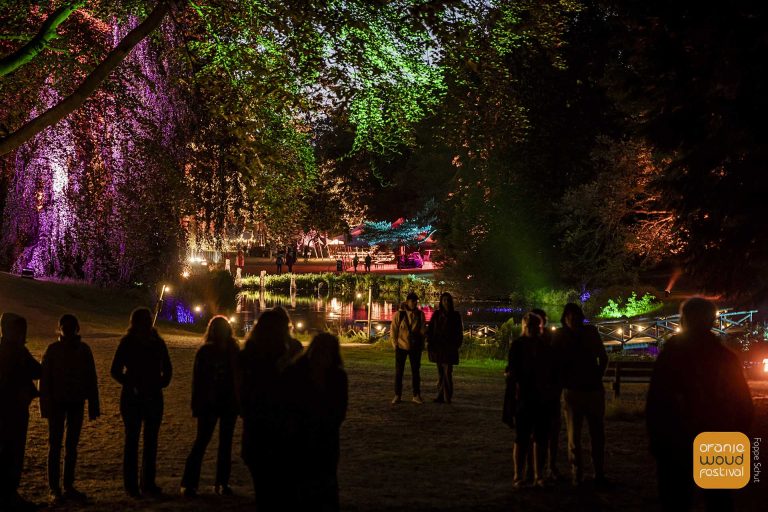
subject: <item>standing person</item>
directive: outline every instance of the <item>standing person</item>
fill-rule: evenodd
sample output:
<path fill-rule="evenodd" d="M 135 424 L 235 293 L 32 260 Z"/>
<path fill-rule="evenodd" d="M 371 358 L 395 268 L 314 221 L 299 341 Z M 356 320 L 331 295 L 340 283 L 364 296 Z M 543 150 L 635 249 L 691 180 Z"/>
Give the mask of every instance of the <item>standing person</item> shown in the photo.
<path fill-rule="evenodd" d="M 586 418 L 590 436 L 592 461 L 595 474 L 594 482 L 596 487 L 604 487 L 608 485 L 604 472 L 605 446 L 604 418 L 605 414 L 605 395 L 602 380 L 608 361 L 607 354 L 597 329 L 593 326 L 584 325 L 585 317 L 580 307 L 572 302 L 565 305 L 561 320 L 562 327 L 555 332 L 553 343 L 560 363 L 560 376 L 562 380 L 568 442 L 568 455 L 572 470 L 572 484 L 581 485 L 583 478 L 583 468 L 581 442 L 582 425 Z"/>
<path fill-rule="evenodd" d="M 303 352 L 304 348 L 301 342 L 292 336 L 292 323 L 290 315 L 287 309 L 282 306 L 276 306 L 272 309 L 281 316 L 281 324 L 280 329 L 287 332 L 286 339 L 286 359 L 290 361 L 294 359 Z"/>
<path fill-rule="evenodd" d="M 399 310 L 392 322 L 392 344 L 395 349 L 396 372 L 395 377 L 395 395 L 392 401 L 393 406 L 401 402 L 404 372 L 406 359 L 410 361 L 412 380 L 413 402 L 419 404 L 423 403 L 420 392 L 420 368 L 421 358 L 424 347 L 424 337 L 426 330 L 426 323 L 424 313 L 418 307 L 418 297 L 414 292 L 410 292 L 407 296 L 404 309 Z"/>
<path fill-rule="evenodd" d="M 538 487 L 544 486 L 544 471 L 549 437 L 550 419 L 549 403 L 555 387 L 555 366 L 552 354 L 552 348 L 542 337 L 542 319 L 534 313 L 526 313 L 522 320 L 522 335 L 511 343 L 508 358 L 508 364 L 505 371 L 507 388 L 505 394 L 504 421 L 515 428 L 516 434 L 513 454 L 514 468 L 514 486 L 519 488 L 526 484 L 525 472 L 533 439 L 533 483 Z"/>
<path fill-rule="evenodd" d="M 663 511 L 684 512 L 691 509 L 694 490 L 692 452 L 694 439 L 700 432 L 747 432 L 753 418 L 754 410 L 749 388 L 745 380 L 739 358 L 711 332 L 716 316 L 716 306 L 705 298 L 693 297 L 684 302 L 680 309 L 680 321 L 682 332 L 672 337 L 665 344 L 655 363 L 647 397 L 646 417 L 651 453 L 656 460 L 659 495 Z M 734 509 L 732 491 L 723 489 L 706 489 L 701 491 L 710 511 L 726 512 Z"/>
<path fill-rule="evenodd" d="M 371 253 L 367 253 L 364 259 L 364 264 L 366 273 L 371 271 L 372 258 L 370 254 Z"/>
<path fill-rule="evenodd" d="M 42 360 L 42 373 L 40 381 L 40 404 L 41 416 L 48 419 L 49 435 L 48 470 L 49 497 L 52 505 L 64 499 L 85 501 L 88 497 L 74 487 L 77 452 L 84 416 L 85 401 L 88 401 L 89 420 L 93 421 L 100 416 L 100 407 L 98 385 L 95 363 L 90 347 L 81 340 L 79 323 L 76 317 L 70 314 L 64 314 L 59 321 L 59 339 L 48 346 Z M 63 495 L 61 484 L 61 452 L 65 429 L 66 424 L 66 452 L 64 460 Z"/>
<path fill-rule="evenodd" d="M 18 493 L 23 467 L 29 418 L 29 407 L 33 399 L 38 396 L 38 390 L 33 381 L 41 377 L 41 365 L 34 358 L 26 347 L 27 319 L 13 313 L 5 312 L 0 317 L 0 504 L 11 510 L 37 510 L 37 505 L 21 497 Z"/>
<path fill-rule="evenodd" d="M 546 449 L 547 453 L 547 477 L 553 481 L 560 481 L 562 477 L 557 464 L 557 457 L 559 450 L 559 439 L 561 428 L 561 413 L 562 405 L 561 401 L 562 389 L 562 385 L 557 374 L 553 381 L 552 394 L 545 408 L 550 412 L 549 433 L 549 438 Z M 541 336 L 543 341 L 552 348 L 553 357 L 557 357 L 557 351 L 554 351 L 552 331 L 548 326 L 548 316 L 544 310 L 536 308 L 530 311 L 539 316 L 542 321 L 542 332 Z M 555 368 L 559 367 L 559 363 L 555 361 Z"/>
<path fill-rule="evenodd" d="M 236 260 L 236 267 L 240 268 L 241 270 L 244 269 L 245 259 L 245 254 L 242 248 L 242 247 L 239 246 L 238 248 Z"/>
<path fill-rule="evenodd" d="M 276 257 L 276 261 L 277 273 L 278 275 L 282 274 L 283 259 L 283 255 L 282 253 L 278 253 Z"/>
<path fill-rule="evenodd" d="M 353 258 L 353 264 L 354 272 L 357 272 L 357 270 L 359 263 L 359 257 L 357 253 L 356 252 Z"/>
<path fill-rule="evenodd" d="M 286 264 L 288 268 L 288 273 L 293 273 L 293 266 L 295 262 L 295 255 L 294 251 L 289 249 L 287 252 L 286 257 Z"/>
<path fill-rule="evenodd" d="M 242 382 L 240 394 L 243 422 L 242 457 L 252 477 L 257 506 L 259 511 L 288 510 L 287 501 L 296 498 L 287 488 L 288 475 L 285 466 L 287 462 L 285 455 L 286 434 L 283 408 L 281 400 L 281 373 L 287 363 L 287 340 L 289 334 L 285 320 L 281 314 L 274 310 L 267 310 L 261 315 L 248 336 L 243 350 L 240 354 L 240 366 L 242 374 Z"/>
<path fill-rule="evenodd" d="M 217 421 L 219 425 L 219 437 L 214 492 L 219 495 L 233 495 L 230 485 L 232 441 L 239 408 L 236 381 L 237 368 L 240 349 L 229 321 L 226 317 L 219 315 L 210 320 L 204 338 L 204 343 L 197 351 L 194 362 L 191 403 L 193 415 L 197 420 L 197 435 L 186 462 L 181 484 L 181 494 L 190 498 L 197 494 L 202 462 L 207 447 L 212 437 Z"/>
<path fill-rule="evenodd" d="M 111 375 L 122 387 L 120 402 L 120 410 L 125 428 L 125 440 L 123 470 L 124 488 L 130 497 L 140 497 L 140 490 L 149 496 L 162 494 L 162 490 L 156 485 L 156 464 L 158 437 L 164 409 L 163 389 L 169 385 L 172 377 L 172 368 L 167 347 L 164 341 L 153 326 L 151 311 L 146 308 L 138 308 L 132 312 L 127 333 L 121 340 L 114 357 L 111 367 Z M 143 424 L 143 448 L 141 482 L 138 473 L 138 447 Z"/>
<path fill-rule="evenodd" d="M 328 333 L 320 333 L 314 337 L 306 352 L 285 372 L 286 403 L 294 430 L 290 434 L 296 441 L 292 443 L 295 457 L 290 457 L 302 465 L 294 468 L 293 474 L 301 474 L 302 483 L 298 486 L 300 508 L 304 510 L 339 511 L 338 484 L 337 473 L 340 448 L 340 427 L 346 416 L 348 401 L 348 379 L 343 367 L 338 338 Z"/>
<path fill-rule="evenodd" d="M 463 325 L 460 313 L 455 311 L 452 294 L 445 292 L 441 294 L 439 307 L 430 320 L 427 332 L 427 348 L 429 360 L 436 363 L 438 372 L 438 392 L 434 402 L 451 404 L 453 395 L 453 366 L 459 364 L 459 349 L 463 340 Z"/>

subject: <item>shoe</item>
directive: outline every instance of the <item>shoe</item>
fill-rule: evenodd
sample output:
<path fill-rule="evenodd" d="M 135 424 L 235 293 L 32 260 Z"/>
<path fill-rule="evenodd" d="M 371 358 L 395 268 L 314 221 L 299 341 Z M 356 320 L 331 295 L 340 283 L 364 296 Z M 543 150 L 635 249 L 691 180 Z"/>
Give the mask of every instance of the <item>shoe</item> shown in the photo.
<path fill-rule="evenodd" d="M 547 477 L 548 480 L 555 483 L 563 480 L 563 476 L 562 475 L 557 468 L 551 468 Z"/>
<path fill-rule="evenodd" d="M 392 399 L 391 404 L 394 405 L 398 404 L 402 402 L 401 396 L 397 395 Z"/>
<path fill-rule="evenodd" d="M 72 487 L 69 488 L 65 489 L 63 496 L 64 499 L 69 500 L 80 502 L 87 502 L 87 495 L 84 493 Z"/>
<path fill-rule="evenodd" d="M 546 480 L 542 478 L 539 478 L 534 480 L 533 486 L 537 488 L 545 488 L 548 486 Z"/>
<path fill-rule="evenodd" d="M 414 395 L 411 401 L 417 404 L 423 404 L 424 402 L 420 395 Z"/>
<path fill-rule="evenodd" d="M 221 485 L 217 484 L 214 488 L 215 495 L 216 494 L 222 496 L 233 496 L 234 494 L 233 490 L 227 485 Z"/>
<path fill-rule="evenodd" d="M 58 505 L 63 502 L 63 497 L 61 491 L 57 489 L 49 491 L 48 500 L 48 504 L 52 506 Z"/>
<path fill-rule="evenodd" d="M 516 489 L 522 489 L 529 488 L 531 485 L 530 481 L 525 480 L 521 479 L 517 479 L 513 481 L 513 487 Z"/>
<path fill-rule="evenodd" d="M 188 498 L 192 498 L 197 497 L 197 490 L 193 488 L 189 487 L 181 487 L 180 490 L 180 494 L 184 497 Z"/>

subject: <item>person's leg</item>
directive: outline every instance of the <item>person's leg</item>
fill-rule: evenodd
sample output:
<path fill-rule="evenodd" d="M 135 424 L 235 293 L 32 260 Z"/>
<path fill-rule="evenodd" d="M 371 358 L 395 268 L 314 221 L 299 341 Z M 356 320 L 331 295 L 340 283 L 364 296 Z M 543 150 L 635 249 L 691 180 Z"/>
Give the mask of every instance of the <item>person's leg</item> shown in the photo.
<path fill-rule="evenodd" d="M 515 430 L 516 432 L 513 456 L 514 468 L 514 482 L 515 486 L 522 485 L 527 479 L 528 460 L 530 451 L 532 430 L 529 414 L 521 407 L 519 411 L 515 414 Z"/>
<path fill-rule="evenodd" d="M 61 467 L 61 454 L 66 414 L 65 408 L 58 404 L 51 404 L 48 421 L 49 433 L 49 444 L 47 465 L 49 490 L 53 493 L 61 494 L 61 483 L 60 479 Z"/>
<path fill-rule="evenodd" d="M 605 463 L 605 430 L 604 426 L 605 404 L 604 392 L 599 391 L 589 393 L 585 398 L 589 401 L 586 405 L 587 419 L 590 437 L 592 459 L 596 480 L 601 480 L 605 478 L 604 461 Z"/>
<path fill-rule="evenodd" d="M 444 384 L 444 398 L 447 403 L 451 403 L 453 395 L 453 365 L 449 364 L 443 364 L 445 374 L 443 378 Z"/>
<path fill-rule="evenodd" d="M 550 404 L 550 411 L 551 417 L 550 430 L 548 444 L 548 465 L 550 476 L 558 479 L 560 475 L 557 464 L 557 457 L 559 449 L 559 439 L 561 427 L 561 412 L 562 406 L 559 395 L 557 399 Z"/>
<path fill-rule="evenodd" d="M 124 407 L 122 413 L 125 431 L 123 469 L 124 489 L 130 494 L 138 494 L 139 490 L 138 471 L 138 453 L 139 441 L 141 430 L 141 418 L 140 413 L 135 406 Z"/>
<path fill-rule="evenodd" d="M 445 374 L 443 364 L 438 362 L 436 363 L 436 367 L 438 374 L 437 392 L 436 401 L 439 402 L 445 402 L 445 385 L 444 378 Z"/>
<path fill-rule="evenodd" d="M 66 449 L 64 463 L 64 475 L 63 482 L 65 491 L 73 489 L 75 477 L 75 471 L 77 460 L 77 453 L 84 416 L 84 402 L 67 403 L 66 416 L 66 441 L 65 445 Z"/>
<path fill-rule="evenodd" d="M 661 510 L 665 512 L 685 512 L 691 509 L 692 503 L 692 484 L 691 480 L 692 462 L 688 463 L 688 453 L 675 454 L 671 448 L 661 451 L 662 455 L 657 460 L 657 483 Z"/>
<path fill-rule="evenodd" d="M 181 487 L 190 490 L 197 490 L 199 483 L 202 462 L 207 447 L 210 441 L 214 431 L 217 419 L 216 415 L 204 415 L 197 418 L 197 431 L 195 440 L 188 456 L 186 460 L 185 467 L 181 483 Z"/>
<path fill-rule="evenodd" d="M 408 351 L 402 349 L 398 347 L 395 350 L 395 371 L 395 382 L 394 387 L 396 397 L 402 397 L 403 379 L 404 371 L 405 367 L 405 363 L 408 356 Z"/>
<path fill-rule="evenodd" d="M 535 411 L 533 438 L 534 439 L 533 452 L 533 479 L 538 484 L 543 483 L 545 475 L 545 467 L 547 458 L 549 434 L 550 413 L 549 404 L 543 403 L 537 404 L 536 413 Z"/>
<path fill-rule="evenodd" d="M 732 512 L 735 508 L 733 496 L 733 491 L 729 489 L 707 489 L 702 491 L 706 505 L 707 512 Z"/>
<path fill-rule="evenodd" d="M 145 403 L 143 449 L 141 482 L 142 488 L 146 491 L 152 492 L 157 490 L 156 479 L 156 464 L 159 432 L 163 414 L 163 400 L 162 395 L 158 395 Z"/>
<path fill-rule="evenodd" d="M 408 350 L 408 357 L 410 361 L 411 370 L 412 374 L 412 382 L 413 396 L 415 397 L 420 396 L 420 368 L 422 352 L 421 350 Z"/>
<path fill-rule="evenodd" d="M 564 394 L 565 410 L 567 432 L 568 444 L 568 457 L 572 470 L 573 483 L 576 484 L 580 483 L 583 477 L 583 471 L 581 447 L 581 435 L 583 419 L 582 407 L 579 392 L 571 390 L 566 390 Z"/>
<path fill-rule="evenodd" d="M 219 427 L 219 443 L 217 459 L 217 470 L 216 485 L 228 486 L 231 472 L 231 458 L 233 438 L 237 417 L 236 415 L 225 415 L 220 418 Z"/>

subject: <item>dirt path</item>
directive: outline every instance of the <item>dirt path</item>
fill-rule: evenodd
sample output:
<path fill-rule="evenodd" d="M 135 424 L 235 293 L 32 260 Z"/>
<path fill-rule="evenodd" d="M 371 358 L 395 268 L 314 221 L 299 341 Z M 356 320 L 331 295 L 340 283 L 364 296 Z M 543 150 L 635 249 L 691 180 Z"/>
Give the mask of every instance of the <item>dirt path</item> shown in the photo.
<path fill-rule="evenodd" d="M 344 511 L 443 510 L 452 511 L 569 510 L 619 510 L 623 512 L 655 509 L 653 461 L 647 456 L 643 422 L 608 421 L 607 427 L 609 476 L 619 484 L 614 491 L 598 495 L 586 489 L 577 493 L 564 484 L 542 491 L 512 492 L 511 454 L 512 432 L 499 421 L 503 379 L 497 368 L 463 365 L 456 370 L 456 402 L 451 406 L 405 402 L 394 409 L 389 406 L 391 395 L 391 355 L 368 347 L 348 347 L 343 350 L 350 379 L 350 411 L 342 430 L 342 449 L 340 469 L 341 500 Z M 189 410 L 190 381 L 195 339 L 176 337 L 169 340 L 175 372 L 173 382 L 166 394 L 166 411 L 160 439 L 158 482 L 170 496 L 164 499 L 135 501 L 124 497 L 121 480 L 122 428 L 118 408 L 119 387 L 107 377 L 117 338 L 91 339 L 100 376 L 103 417 L 95 423 L 86 423 L 81 444 L 78 480 L 80 488 L 92 497 L 93 504 L 83 510 L 231 511 L 251 507 L 249 476 L 239 457 L 235 457 L 232 483 L 238 497 L 221 500 L 211 494 L 215 458 L 213 446 L 207 451 L 201 483 L 202 498 L 192 501 L 176 497 L 184 461 L 194 436 L 194 423 Z M 27 463 L 22 491 L 26 497 L 43 502 L 47 495 L 45 480 L 47 429 L 34 404 L 28 444 Z M 759 412 L 755 432 L 768 433 L 768 385 L 759 382 L 753 388 Z M 751 486 L 739 494 L 741 510 L 763 510 L 758 504 L 759 492 L 764 496 L 768 487 Z M 432 365 L 424 363 L 425 389 L 431 391 L 435 377 Z M 35 339 L 29 347 L 39 358 L 45 343 Z M 239 424 L 235 452 L 239 455 Z M 55 510 L 80 510 L 61 506 Z"/>

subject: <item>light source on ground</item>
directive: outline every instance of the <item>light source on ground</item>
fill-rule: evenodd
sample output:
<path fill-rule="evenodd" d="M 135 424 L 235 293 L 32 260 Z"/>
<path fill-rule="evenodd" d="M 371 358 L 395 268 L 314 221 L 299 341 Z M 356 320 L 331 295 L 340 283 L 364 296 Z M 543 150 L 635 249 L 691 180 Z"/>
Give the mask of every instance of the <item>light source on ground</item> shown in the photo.
<path fill-rule="evenodd" d="M 234 315 L 232 317 L 231 315 L 229 319 L 230 323 L 235 323 L 237 319 L 236 318 Z"/>
<path fill-rule="evenodd" d="M 194 307 L 195 312 L 200 313 L 202 311 L 202 307 L 199 305 L 198 305 Z"/>
<path fill-rule="evenodd" d="M 302 329 L 304 326 L 303 322 L 300 321 L 296 323 L 296 328 L 298 329 Z"/>
<path fill-rule="evenodd" d="M 676 327 L 675 330 L 675 332 L 681 332 L 681 327 Z"/>
<path fill-rule="evenodd" d="M 556 326 L 551 326 L 551 330 L 554 331 L 556 331 Z"/>
<path fill-rule="evenodd" d="M 617 332 L 619 335 L 623 334 L 623 330 L 624 329 L 620 328 L 618 330 L 617 328 Z"/>

